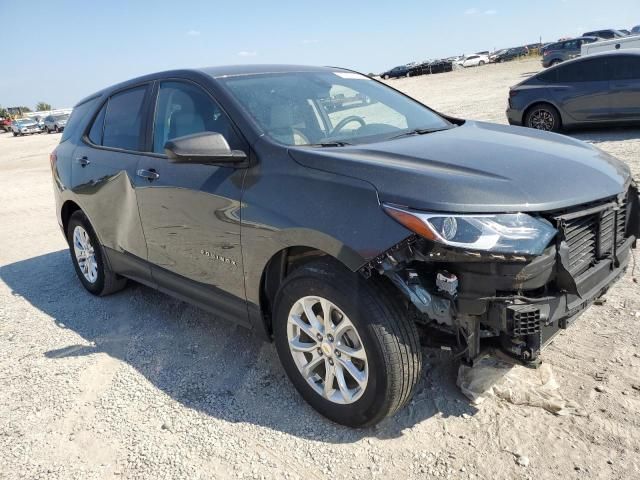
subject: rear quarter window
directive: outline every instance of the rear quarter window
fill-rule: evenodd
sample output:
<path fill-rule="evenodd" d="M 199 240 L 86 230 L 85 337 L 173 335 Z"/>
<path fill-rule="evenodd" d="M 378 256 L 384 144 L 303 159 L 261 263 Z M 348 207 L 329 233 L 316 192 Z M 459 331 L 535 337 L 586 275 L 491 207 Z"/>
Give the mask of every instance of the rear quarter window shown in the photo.
<path fill-rule="evenodd" d="M 83 130 L 83 126 L 86 120 L 86 118 L 93 110 L 100 97 L 95 97 L 88 100 L 83 103 L 78 105 L 73 109 L 70 117 L 63 131 L 61 139 L 61 143 L 66 141 L 70 138 L 78 133 L 78 132 Z"/>

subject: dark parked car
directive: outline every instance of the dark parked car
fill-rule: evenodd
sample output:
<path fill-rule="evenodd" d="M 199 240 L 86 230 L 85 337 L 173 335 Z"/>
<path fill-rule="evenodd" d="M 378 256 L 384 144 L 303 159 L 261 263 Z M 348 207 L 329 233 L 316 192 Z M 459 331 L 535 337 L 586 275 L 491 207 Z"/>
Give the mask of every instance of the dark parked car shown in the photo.
<path fill-rule="evenodd" d="M 410 71 L 411 67 L 405 65 L 402 66 L 398 66 L 388 71 L 383 73 L 380 75 L 383 79 L 398 78 L 404 77 L 408 76 Z"/>
<path fill-rule="evenodd" d="M 586 43 L 592 43 L 598 40 L 598 37 L 581 37 L 549 44 L 545 46 L 542 51 L 542 65 L 546 68 L 576 57 L 580 56 L 581 46 Z"/>
<path fill-rule="evenodd" d="M 636 35 L 640 34 L 640 25 L 636 25 L 638 26 L 633 27 L 631 31 L 631 35 Z"/>
<path fill-rule="evenodd" d="M 640 121 L 640 51 L 628 49 L 598 53 L 572 60 L 550 68 L 529 78 L 510 89 L 507 116 L 510 124 L 527 126 L 544 130 L 557 131 L 561 129 L 591 124 L 626 124 Z"/>
<path fill-rule="evenodd" d="M 427 61 L 411 67 L 407 75 L 412 77 L 421 75 L 430 74 L 434 74 L 452 71 L 453 67 L 453 63 L 451 60 L 443 59 L 438 59 L 436 60 Z"/>
<path fill-rule="evenodd" d="M 51 160 L 57 215 L 79 280 L 90 293 L 103 296 L 123 288 L 128 278 L 153 287 L 248 327 L 274 341 L 285 372 L 311 406 L 336 422 L 356 426 L 374 424 L 407 404 L 421 375 L 422 359 L 418 330 L 430 326 L 448 334 L 458 355 L 470 362 L 480 354 L 481 339 L 491 337 L 518 359 L 535 364 L 542 347 L 608 289 L 626 270 L 640 219 L 638 191 L 626 165 L 594 147 L 571 138 L 531 130 L 445 117 L 375 80 L 346 69 L 265 65 L 171 71 L 140 77 L 96 93 L 77 104 Z M 340 95 L 341 110 L 329 111 L 324 108 Z M 345 97 L 358 97 L 347 110 Z"/>
<path fill-rule="evenodd" d="M 523 56 L 527 56 L 529 53 L 528 47 L 516 47 L 514 48 L 510 48 L 494 56 L 493 62 L 497 63 L 501 63 L 503 62 L 512 60 Z"/>
<path fill-rule="evenodd" d="M 604 29 L 602 30 L 592 31 L 583 33 L 583 37 L 595 36 L 603 39 L 607 39 L 622 38 L 626 36 L 623 32 L 615 29 Z"/>

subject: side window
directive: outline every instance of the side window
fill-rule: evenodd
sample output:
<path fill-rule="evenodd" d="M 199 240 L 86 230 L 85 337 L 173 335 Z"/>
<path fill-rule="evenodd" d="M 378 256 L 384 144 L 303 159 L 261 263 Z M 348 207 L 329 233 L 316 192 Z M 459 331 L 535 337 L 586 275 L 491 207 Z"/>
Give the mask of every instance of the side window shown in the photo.
<path fill-rule="evenodd" d="M 102 145 L 109 147 L 130 150 L 140 150 L 141 146 L 144 98 L 148 87 L 144 86 L 130 89 L 114 95 L 109 99 L 104 119 L 103 136 Z"/>
<path fill-rule="evenodd" d="M 104 119 L 107 107 L 107 102 L 102 107 L 99 112 L 96 116 L 89 132 L 88 137 L 91 142 L 96 145 L 102 145 Z"/>
<path fill-rule="evenodd" d="M 61 142 L 64 142 L 77 132 L 82 127 L 86 124 L 82 122 L 91 110 L 92 111 L 99 97 L 95 97 L 75 107 L 74 108 L 68 121 L 63 131 Z"/>
<path fill-rule="evenodd" d="M 577 82 L 590 82 L 607 80 L 607 63 L 605 58 L 592 59 L 576 61 L 564 64 L 557 68 L 557 81 L 570 83 Z"/>
<path fill-rule="evenodd" d="M 242 144 L 232 126 L 231 122 L 216 102 L 201 88 L 190 83 L 175 81 L 167 81 L 160 84 L 157 100 L 154 120 L 153 151 L 157 153 L 163 153 L 165 143 L 172 139 L 192 134 L 204 132 L 216 132 L 223 135 L 232 149 L 242 149 Z"/>
<path fill-rule="evenodd" d="M 640 80 L 640 58 L 629 55 L 622 55 L 620 56 L 609 57 L 608 62 L 610 66 L 611 76 L 611 80 L 617 81 L 622 80 Z"/>

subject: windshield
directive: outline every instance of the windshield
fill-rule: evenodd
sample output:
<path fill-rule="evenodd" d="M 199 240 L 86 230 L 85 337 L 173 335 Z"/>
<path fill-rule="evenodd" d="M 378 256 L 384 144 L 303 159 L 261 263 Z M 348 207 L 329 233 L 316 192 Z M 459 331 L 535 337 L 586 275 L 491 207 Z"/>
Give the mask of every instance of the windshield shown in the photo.
<path fill-rule="evenodd" d="M 57 121 L 66 120 L 68 119 L 68 115 L 61 115 L 59 116 L 54 116 L 54 119 Z"/>
<path fill-rule="evenodd" d="M 253 119 L 272 139 L 287 145 L 313 145 L 337 142 L 352 144 L 388 139 L 402 133 L 418 129 L 435 130 L 449 128 L 451 124 L 429 109 L 393 90 L 360 74 L 337 71 L 293 72 L 250 75 L 222 78 L 221 82 L 225 85 Z"/>

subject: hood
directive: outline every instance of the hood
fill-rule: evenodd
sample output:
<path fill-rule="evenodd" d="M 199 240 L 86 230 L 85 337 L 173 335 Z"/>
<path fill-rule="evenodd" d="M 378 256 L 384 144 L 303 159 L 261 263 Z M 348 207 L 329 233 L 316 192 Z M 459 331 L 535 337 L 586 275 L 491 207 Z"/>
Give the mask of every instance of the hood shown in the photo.
<path fill-rule="evenodd" d="M 484 213 L 499 212 L 548 211 L 586 203 L 617 195 L 624 190 L 630 179 L 629 168 L 617 159 L 590 145 L 565 136 L 526 128 L 468 121 L 462 125 L 443 131 L 375 143 L 338 148 L 291 147 L 290 153 L 294 160 L 307 167 L 361 179 L 370 183 L 377 189 L 380 201 L 393 203 L 423 210 Z"/>

